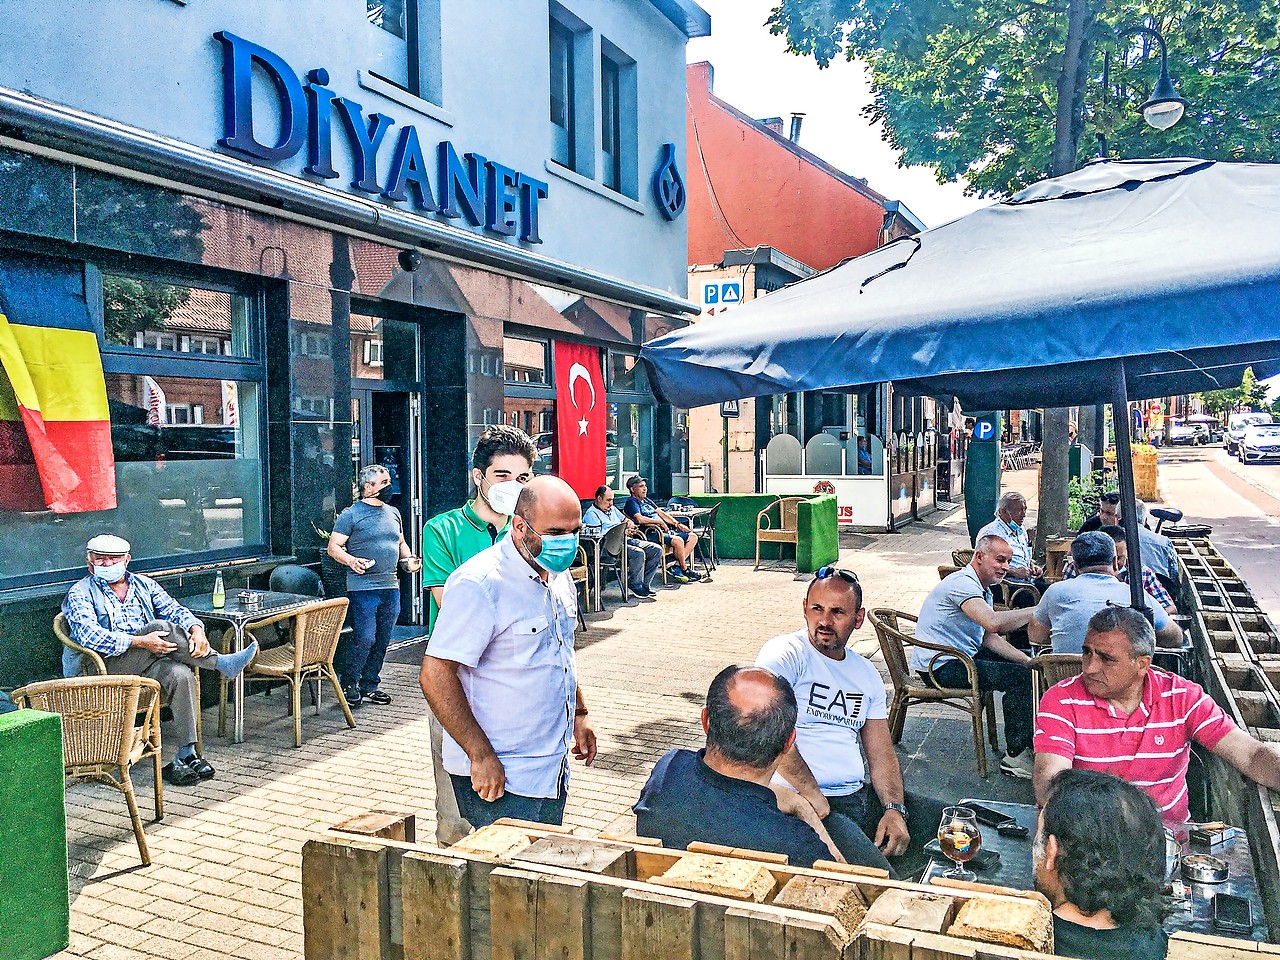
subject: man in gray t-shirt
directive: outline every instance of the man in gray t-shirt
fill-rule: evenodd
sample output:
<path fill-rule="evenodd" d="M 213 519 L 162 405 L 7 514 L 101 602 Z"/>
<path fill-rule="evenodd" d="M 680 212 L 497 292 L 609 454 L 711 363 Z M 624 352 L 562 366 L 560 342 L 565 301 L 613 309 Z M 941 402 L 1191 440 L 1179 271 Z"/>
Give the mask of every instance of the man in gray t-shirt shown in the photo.
<path fill-rule="evenodd" d="M 1004 692 L 1002 703 L 1007 754 L 1001 761 L 1001 772 L 1023 779 L 1031 779 L 1033 765 L 1031 746 L 1033 727 L 1029 656 L 1008 642 L 1002 634 L 1028 624 L 1034 608 L 1003 611 L 993 610 L 990 588 L 1003 579 L 1014 555 L 1009 542 L 996 535 L 979 536 L 971 563 L 943 579 L 930 593 L 921 608 L 916 630 L 918 639 L 962 652 L 973 660 L 980 689 Z M 941 688 L 965 688 L 971 685 L 965 665 L 958 658 L 917 646 L 912 648 L 912 666 L 924 681 Z"/>
<path fill-rule="evenodd" d="M 413 556 L 403 536 L 403 522 L 397 509 L 381 500 L 381 494 L 390 484 L 390 475 L 384 466 L 371 464 L 359 472 L 362 497 L 338 516 L 328 542 L 327 553 L 348 568 L 347 579 L 351 633 L 340 645 L 335 660 L 344 695 L 351 708 L 366 702 L 381 705 L 391 702 L 390 696 L 379 689 L 381 668 L 401 606 L 397 567 L 402 560 L 408 573 L 421 569 L 421 560 Z"/>

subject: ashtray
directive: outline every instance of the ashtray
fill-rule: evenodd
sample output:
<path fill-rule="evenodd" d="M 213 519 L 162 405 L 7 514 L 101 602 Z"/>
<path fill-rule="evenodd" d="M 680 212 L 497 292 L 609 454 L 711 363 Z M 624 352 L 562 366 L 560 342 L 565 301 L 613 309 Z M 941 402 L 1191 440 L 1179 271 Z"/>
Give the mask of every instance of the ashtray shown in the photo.
<path fill-rule="evenodd" d="M 1181 861 L 1181 873 L 1184 880 L 1199 883 L 1219 883 L 1228 879 L 1229 871 L 1227 862 L 1219 858 L 1203 854 L 1192 854 L 1183 857 Z"/>
<path fill-rule="evenodd" d="M 251 609 L 258 608 L 262 606 L 264 598 L 264 594 L 258 591 L 250 591 L 246 590 L 240 592 L 237 599 L 240 606 Z"/>

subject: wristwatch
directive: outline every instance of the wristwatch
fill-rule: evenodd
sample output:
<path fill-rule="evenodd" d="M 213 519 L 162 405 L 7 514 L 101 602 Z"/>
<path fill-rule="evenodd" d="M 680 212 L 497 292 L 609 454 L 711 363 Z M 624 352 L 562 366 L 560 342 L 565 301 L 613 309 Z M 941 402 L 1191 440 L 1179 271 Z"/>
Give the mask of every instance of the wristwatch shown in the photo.
<path fill-rule="evenodd" d="M 907 819 L 907 808 L 904 803 L 888 802 L 883 804 L 884 811 L 893 811 L 899 813 L 904 819 Z"/>

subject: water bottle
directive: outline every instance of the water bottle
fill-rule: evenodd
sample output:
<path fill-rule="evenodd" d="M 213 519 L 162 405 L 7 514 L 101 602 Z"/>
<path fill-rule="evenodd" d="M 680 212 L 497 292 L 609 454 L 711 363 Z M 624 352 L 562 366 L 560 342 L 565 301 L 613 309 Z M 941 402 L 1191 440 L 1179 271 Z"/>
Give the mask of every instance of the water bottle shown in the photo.
<path fill-rule="evenodd" d="M 212 592 L 212 606 L 216 609 L 220 609 L 224 607 L 225 603 L 225 589 L 222 574 L 220 570 L 216 575 L 215 581 Z"/>

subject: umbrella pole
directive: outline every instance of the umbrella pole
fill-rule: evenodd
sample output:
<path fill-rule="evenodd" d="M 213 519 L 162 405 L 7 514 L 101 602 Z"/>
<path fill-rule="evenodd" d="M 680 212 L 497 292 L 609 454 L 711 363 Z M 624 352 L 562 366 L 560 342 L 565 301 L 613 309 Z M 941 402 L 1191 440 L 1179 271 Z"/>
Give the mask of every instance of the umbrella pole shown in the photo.
<path fill-rule="evenodd" d="M 1127 391 L 1127 382 L 1124 359 L 1117 360 L 1112 392 L 1113 418 L 1116 447 L 1116 458 L 1121 506 L 1121 515 L 1125 531 L 1128 555 L 1129 583 L 1132 607 L 1141 612 L 1150 620 L 1154 620 L 1154 612 L 1146 605 L 1136 510 L 1135 487 L 1131 451 L 1131 433 Z"/>

